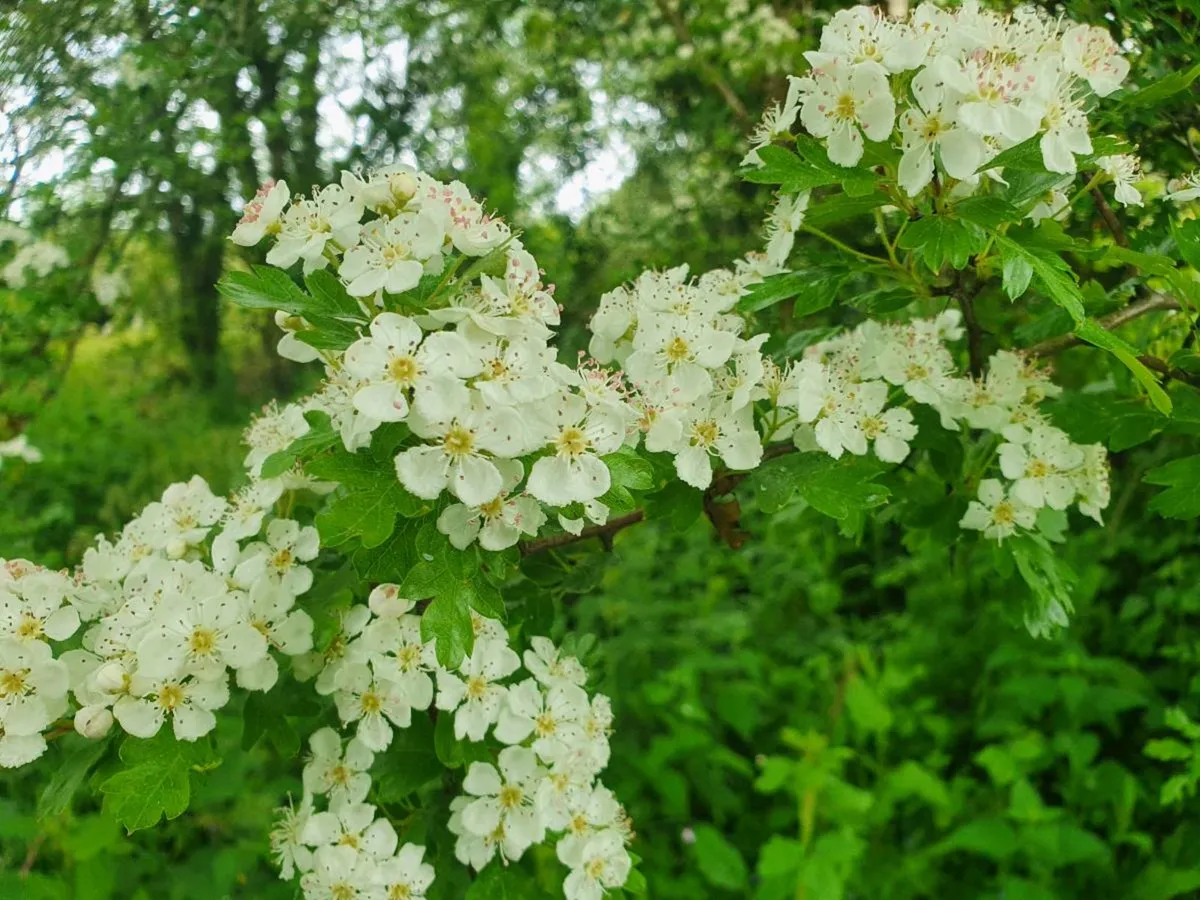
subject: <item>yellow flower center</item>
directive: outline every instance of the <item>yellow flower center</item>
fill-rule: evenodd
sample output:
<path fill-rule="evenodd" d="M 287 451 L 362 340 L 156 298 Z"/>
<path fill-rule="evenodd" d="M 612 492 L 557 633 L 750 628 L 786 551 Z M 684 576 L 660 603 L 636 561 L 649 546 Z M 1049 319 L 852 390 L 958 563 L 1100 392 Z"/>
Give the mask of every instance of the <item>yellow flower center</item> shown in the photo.
<path fill-rule="evenodd" d="M 24 693 L 26 680 L 29 670 L 24 669 L 20 670 L 6 670 L 0 677 L 0 696 L 12 696 Z"/>
<path fill-rule="evenodd" d="M 716 422 L 712 420 L 707 420 L 694 423 L 692 427 L 692 444 L 696 446 L 705 447 L 709 447 L 719 438 L 720 430 Z"/>
<path fill-rule="evenodd" d="M 481 505 L 480 508 L 481 513 L 485 519 L 494 520 L 500 517 L 503 512 L 504 506 L 504 501 L 502 497 L 498 497 Z"/>
<path fill-rule="evenodd" d="M 834 116 L 843 120 L 855 120 L 857 117 L 857 108 L 855 99 L 852 94 L 847 93 L 842 95 L 838 98 L 834 108 Z"/>
<path fill-rule="evenodd" d="M 688 343 L 683 337 L 676 335 L 670 340 L 665 349 L 665 354 L 669 362 L 676 363 L 686 360 L 690 354 L 690 349 Z"/>
<path fill-rule="evenodd" d="M 283 571 L 291 567 L 294 558 L 291 549 L 284 548 L 277 551 L 273 556 L 271 560 L 271 564 L 276 570 Z"/>
<path fill-rule="evenodd" d="M 513 809 L 521 805 L 524 795 L 521 789 L 512 785 L 505 785 L 501 790 L 498 796 L 499 803 L 503 809 Z"/>
<path fill-rule="evenodd" d="M 25 612 L 16 630 L 17 635 L 22 638 L 29 639 L 34 639 L 39 638 L 42 634 L 43 628 L 41 620 Z"/>
<path fill-rule="evenodd" d="M 330 893 L 331 900 L 355 900 L 356 892 L 352 886 L 343 882 L 332 886 Z"/>
<path fill-rule="evenodd" d="M 388 900 L 409 900 L 412 896 L 411 889 L 408 885 L 400 884 L 394 884 L 389 888 Z"/>
<path fill-rule="evenodd" d="M 554 734 L 557 729 L 557 723 L 553 716 L 548 712 L 543 712 L 534 720 L 534 729 L 539 737 L 547 737 Z"/>
<path fill-rule="evenodd" d="M 408 387 L 414 384 L 421 371 L 419 364 L 411 356 L 396 356 L 388 363 L 387 370 L 389 378 L 401 386 Z"/>
<path fill-rule="evenodd" d="M 215 647 L 216 641 L 214 632 L 208 629 L 200 628 L 196 628 L 193 632 L 189 640 L 189 647 L 192 653 L 199 656 L 208 655 L 212 653 Z"/>
<path fill-rule="evenodd" d="M 487 691 L 488 684 L 486 680 L 480 676 L 473 676 L 468 680 L 466 690 L 466 698 L 473 700 L 478 700 L 483 698 Z"/>
<path fill-rule="evenodd" d="M 362 695 L 360 704 L 364 714 L 374 714 L 379 712 L 382 707 L 382 700 L 376 692 L 372 691 L 367 691 Z"/>
<path fill-rule="evenodd" d="M 172 683 L 163 686 L 160 690 L 158 696 L 158 703 L 164 710 L 173 711 L 184 700 L 184 692 L 182 686 Z"/>
<path fill-rule="evenodd" d="M 474 437 L 471 431 L 461 426 L 456 425 L 449 429 L 443 437 L 443 448 L 448 455 L 455 458 L 469 455 L 472 451 L 474 444 Z"/>
<path fill-rule="evenodd" d="M 1052 469 L 1047 463 L 1039 459 L 1034 459 L 1029 462 L 1026 472 L 1026 476 L 1032 478 L 1043 478 L 1051 474 Z"/>
<path fill-rule="evenodd" d="M 586 452 L 590 446 L 590 442 L 582 430 L 576 426 L 569 426 L 562 429 L 555 441 L 556 450 L 560 454 L 573 459 L 577 458 Z"/>
<path fill-rule="evenodd" d="M 1015 520 L 1015 511 L 1013 505 L 1007 501 L 1002 501 L 996 505 L 993 511 L 992 518 L 996 524 L 1005 526 L 1014 524 Z"/>

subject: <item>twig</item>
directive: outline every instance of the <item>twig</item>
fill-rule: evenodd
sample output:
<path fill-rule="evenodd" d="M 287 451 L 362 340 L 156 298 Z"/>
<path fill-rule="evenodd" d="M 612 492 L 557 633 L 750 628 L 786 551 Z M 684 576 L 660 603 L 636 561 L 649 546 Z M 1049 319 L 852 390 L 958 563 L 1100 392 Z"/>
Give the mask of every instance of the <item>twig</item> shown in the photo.
<path fill-rule="evenodd" d="M 1145 299 L 1132 303 L 1122 309 L 1099 320 L 1099 324 L 1107 330 L 1112 330 L 1145 314 L 1160 310 L 1180 310 L 1180 303 L 1172 297 L 1163 294 L 1155 293 Z M 1075 334 L 1068 334 L 1044 341 L 1024 349 L 1026 356 L 1041 357 L 1051 356 L 1084 342 Z"/>
<path fill-rule="evenodd" d="M 606 523 L 585 528 L 577 535 L 568 533 L 555 534 L 522 543 L 518 546 L 523 557 L 547 550 L 570 545 L 593 538 L 600 538 L 607 549 L 611 547 L 611 539 L 617 532 L 645 520 L 645 510 L 637 510 Z M 715 499 L 730 494 L 751 472 L 728 472 L 716 478 L 704 493 L 704 508 L 720 534 L 728 541 L 737 534 L 735 526 L 726 515 L 714 515 L 714 511 L 722 508 L 721 504 L 712 503 Z M 766 448 L 763 455 L 763 462 L 794 452 L 796 448 L 791 443 L 780 443 Z"/>
<path fill-rule="evenodd" d="M 38 856 L 41 847 L 45 840 L 45 833 L 39 833 L 30 844 L 23 862 L 18 874 L 22 880 L 27 879 L 31 873 Z"/>
<path fill-rule="evenodd" d="M 1129 244 L 1128 239 L 1120 222 L 1111 206 L 1098 187 L 1091 187 L 1091 194 L 1098 209 L 1108 228 L 1112 233 L 1117 244 L 1123 248 L 1128 248 Z"/>
<path fill-rule="evenodd" d="M 956 292 L 956 296 L 963 315 L 963 321 L 966 328 L 970 371 L 973 377 L 978 378 L 982 375 L 984 362 L 982 343 L 983 333 L 975 312 L 974 298 L 964 293 Z"/>
<path fill-rule="evenodd" d="M 1194 387 L 1200 387 L 1200 377 L 1192 375 L 1181 369 L 1172 366 L 1167 362 L 1159 358 L 1147 355 L 1142 355 L 1137 358 L 1144 366 L 1161 374 L 1170 379 L 1176 380 Z"/>

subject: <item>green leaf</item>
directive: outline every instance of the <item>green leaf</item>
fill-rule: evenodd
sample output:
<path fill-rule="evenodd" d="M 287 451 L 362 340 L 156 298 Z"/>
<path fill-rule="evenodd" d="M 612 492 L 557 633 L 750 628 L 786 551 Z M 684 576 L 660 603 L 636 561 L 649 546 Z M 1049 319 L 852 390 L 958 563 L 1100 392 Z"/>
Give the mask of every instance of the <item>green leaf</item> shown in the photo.
<path fill-rule="evenodd" d="M 540 900 L 546 896 L 526 873 L 515 867 L 505 867 L 497 863 L 486 866 L 479 874 L 464 895 L 464 900 Z"/>
<path fill-rule="evenodd" d="M 1086 320 L 1076 328 L 1075 333 L 1081 339 L 1113 354 L 1133 375 L 1145 390 L 1151 402 L 1160 413 L 1170 416 L 1172 409 L 1172 401 L 1163 389 L 1155 376 L 1138 358 L 1138 350 L 1093 320 Z"/>
<path fill-rule="evenodd" d="M 1175 739 L 1156 739 L 1148 742 L 1143 751 L 1146 756 L 1162 761 L 1180 761 L 1190 759 L 1194 754 L 1195 749 Z"/>
<path fill-rule="evenodd" d="M 237 305 L 247 308 L 281 310 L 293 315 L 305 316 L 312 310 L 312 301 L 287 273 L 270 266 L 254 266 L 251 272 L 232 272 L 217 284 L 217 290 Z"/>
<path fill-rule="evenodd" d="M 339 443 L 341 438 L 333 428 L 329 415 L 321 410 L 309 410 L 304 413 L 304 417 L 309 426 L 308 430 L 285 449 L 272 454 L 262 463 L 261 478 L 274 478 L 291 470 L 297 461 L 321 452 Z"/>
<path fill-rule="evenodd" d="M 252 691 L 247 696 L 243 711 L 242 750 L 250 750 L 265 736 L 270 744 L 276 749 L 283 758 L 293 758 L 299 753 L 301 744 L 300 737 L 295 728 L 288 720 L 277 697 L 269 696 L 266 692 Z"/>
<path fill-rule="evenodd" d="M 702 876 L 711 884 L 717 887 L 732 891 L 743 890 L 748 883 L 748 872 L 746 864 L 740 852 L 712 825 L 702 824 L 695 827 L 695 842 L 693 848 L 695 853 L 697 866 Z"/>
<path fill-rule="evenodd" d="M 959 828 L 936 846 L 939 851 L 961 850 L 985 856 L 994 860 L 1003 860 L 1013 855 L 1018 847 L 1018 840 L 1014 829 L 1004 820 L 996 818 L 985 818 L 970 822 Z"/>
<path fill-rule="evenodd" d="M 850 679 L 845 691 L 845 702 L 852 721 L 860 730 L 882 734 L 889 730 L 893 723 L 893 715 L 873 687 L 861 677 Z"/>
<path fill-rule="evenodd" d="M 1137 109 L 1141 111 L 1158 105 L 1176 94 L 1187 90 L 1200 75 L 1200 62 L 1188 69 L 1174 71 L 1143 88 L 1122 98 L 1115 109 L 1116 114 L 1125 109 Z"/>
<path fill-rule="evenodd" d="M 873 482 L 882 474 L 882 468 L 866 459 L 848 456 L 838 461 L 822 453 L 798 453 L 782 456 L 759 467 L 748 480 L 763 511 L 770 515 L 786 506 L 797 493 L 813 507 L 824 514 L 840 520 L 883 504 L 890 494 L 887 487 Z"/>
<path fill-rule="evenodd" d="M 986 161 L 975 172 L 982 173 L 995 168 L 1008 168 L 1031 171 L 1046 171 L 1040 143 L 1040 136 L 1035 136 L 1030 138 L 1007 149 Z"/>
<path fill-rule="evenodd" d="M 615 452 L 607 455 L 601 459 L 609 469 L 613 485 L 629 490 L 644 491 L 653 490 L 657 485 L 653 465 L 630 447 L 623 447 Z"/>
<path fill-rule="evenodd" d="M 63 739 L 62 752 L 51 776 L 38 798 L 37 813 L 39 819 L 51 818 L 60 814 L 70 807 L 72 799 L 91 771 L 105 755 L 110 745 L 109 738 L 93 741 L 74 734 Z"/>
<path fill-rule="evenodd" d="M 474 641 L 473 627 L 469 607 L 461 595 L 447 595 L 433 600 L 421 616 L 421 634 L 424 641 L 436 640 L 436 653 L 438 661 L 446 668 L 455 668 L 471 653 Z M 410 593 L 407 580 L 404 592 Z"/>
<path fill-rule="evenodd" d="M 392 535 L 397 515 L 413 517 L 427 511 L 429 507 L 411 494 L 398 482 L 394 473 L 377 471 L 375 478 L 364 482 L 355 482 L 336 491 L 314 519 L 323 545 L 336 546 L 357 538 L 361 538 L 362 546 L 369 549 L 381 545 Z"/>
<path fill-rule="evenodd" d="M 870 193 L 862 196 L 837 198 L 834 202 L 822 202 L 814 205 L 807 210 L 803 222 L 814 227 L 823 229 L 841 222 L 862 217 L 891 202 L 891 198 L 877 189 Z"/>
<path fill-rule="evenodd" d="M 1058 254 L 1044 248 L 1025 245 L 1007 236 L 996 234 L 995 238 L 996 246 L 1000 251 L 1006 273 L 1010 265 L 1021 266 L 1021 263 L 1009 263 L 1010 258 L 1015 257 L 1023 261 L 1047 297 L 1066 310 L 1077 324 L 1082 323 L 1086 316 L 1082 295 L 1075 273 Z M 1013 299 L 1025 291 L 1014 293 L 1019 284 L 1019 279 L 1012 282 L 1007 274 L 1004 280 L 1005 291 Z M 1022 273 L 1023 269 L 1017 269 L 1014 278 Z"/>
<path fill-rule="evenodd" d="M 305 277 L 305 284 L 311 296 L 310 315 L 338 318 L 365 324 L 370 319 L 362 310 L 359 301 L 349 295 L 340 279 L 331 271 L 322 269 L 314 271 Z"/>
<path fill-rule="evenodd" d="M 955 205 L 952 213 L 962 220 L 976 224 L 989 230 L 993 230 L 1004 224 L 1019 221 L 1024 218 L 1023 213 L 1006 200 L 992 196 L 968 197 Z"/>
<path fill-rule="evenodd" d="M 1166 518 L 1177 519 L 1190 519 L 1200 516 L 1200 456 L 1191 456 L 1172 461 L 1162 466 L 1150 470 L 1144 477 L 1144 482 L 1168 488 L 1155 496 L 1148 505 L 1148 509 Z"/>
<path fill-rule="evenodd" d="M 193 768 L 209 759 L 207 744 L 177 741 L 172 734 L 168 723 L 155 737 L 146 740 L 126 737 L 120 748 L 120 758 L 126 767 L 109 777 L 99 787 L 104 796 L 103 810 L 130 832 L 151 827 L 164 817 L 169 820 L 178 817 L 187 809 L 190 799 L 190 774 Z"/>
<path fill-rule="evenodd" d="M 386 803 L 400 802 L 424 785 L 441 777 L 445 767 L 438 757 L 435 747 L 434 725 L 428 716 L 415 711 L 409 728 L 396 729 L 393 741 L 385 753 L 378 756 L 372 770 L 372 776 L 380 799 Z M 453 715 L 444 714 L 438 718 L 453 722 Z"/>
<path fill-rule="evenodd" d="M 772 276 L 751 287 L 748 294 L 738 300 L 737 310 L 744 313 L 757 312 L 790 298 L 795 298 L 791 313 L 797 317 L 806 316 L 829 307 L 837 299 L 838 293 L 850 274 L 848 270 L 840 268 L 817 268 L 808 270 L 784 273 Z"/>
<path fill-rule="evenodd" d="M 1015 300 L 1022 296 L 1028 288 L 1033 274 L 1033 266 L 1027 258 L 1018 254 L 1003 254 L 1002 259 L 1002 286 L 1010 300 Z"/>
<path fill-rule="evenodd" d="M 931 272 L 938 273 L 947 263 L 956 269 L 962 269 L 967 265 L 972 254 L 981 252 L 987 243 L 987 235 L 978 225 L 943 215 L 929 215 L 911 222 L 897 242 L 898 247 L 912 251 L 916 257 L 922 260 Z"/>
<path fill-rule="evenodd" d="M 875 176 L 868 171 L 840 166 L 829 161 L 826 151 L 816 140 L 800 134 L 796 140 L 796 153 L 782 147 L 771 145 L 760 148 L 757 154 L 764 165 L 743 169 L 743 178 L 754 183 L 779 185 L 782 193 L 796 193 L 827 185 L 844 184 L 850 196 L 865 197 L 875 188 Z"/>
<path fill-rule="evenodd" d="M 1192 268 L 1200 270 L 1200 220 L 1192 219 L 1181 222 L 1172 222 L 1171 229 L 1173 237 L 1182 257 Z"/>

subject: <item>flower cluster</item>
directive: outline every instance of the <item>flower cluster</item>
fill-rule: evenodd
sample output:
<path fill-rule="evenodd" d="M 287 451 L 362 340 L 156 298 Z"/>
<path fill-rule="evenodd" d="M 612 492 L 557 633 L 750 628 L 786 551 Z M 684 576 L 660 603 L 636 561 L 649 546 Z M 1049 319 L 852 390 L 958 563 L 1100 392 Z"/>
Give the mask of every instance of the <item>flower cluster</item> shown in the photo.
<path fill-rule="evenodd" d="M 942 427 L 955 431 L 963 426 L 992 434 L 1001 475 L 1011 482 L 1007 487 L 998 479 L 984 479 L 961 522 L 963 528 L 983 531 L 986 537 L 1001 540 L 1022 528 L 1033 529 L 1039 509 L 1065 510 L 1074 503 L 1082 513 L 1098 521 L 1110 498 L 1106 452 L 1101 444 L 1078 445 L 1048 422 L 1039 403 L 1062 392 L 1043 370 L 1017 352 L 999 351 L 989 359 L 985 374 L 978 379 L 959 375 L 945 342 L 962 336 L 959 311 L 950 309 L 935 318 L 899 324 L 868 321 L 853 330 L 807 348 L 805 357 L 783 373 L 777 406 L 794 414 L 777 436 L 790 424 L 797 448 L 818 449 L 838 459 L 842 454 L 865 455 L 871 446 L 880 461 L 902 463 L 918 430 L 908 406 L 913 400 L 937 411 Z"/>
<path fill-rule="evenodd" d="M 612 713 L 607 697 L 586 692 L 587 672 L 576 658 L 562 654 L 547 638 L 534 637 L 523 658 L 510 646 L 508 634 L 499 621 L 474 615 L 474 647 L 456 668 L 446 668 L 438 663 L 435 641 L 422 640 L 420 618 L 395 584 L 374 587 L 366 605 L 348 609 L 332 651 L 310 657 L 303 671 L 316 677 L 316 692 L 333 696 L 343 726 L 355 730 L 346 746 L 332 728 L 319 730 L 311 739 L 312 756 L 304 772 L 305 795 L 298 809 L 285 809 L 273 843 L 285 879 L 300 871 L 306 897 L 325 898 L 333 885 L 344 882 L 359 891 L 346 896 L 369 896 L 373 885 L 407 884 L 411 897 L 424 896 L 433 871 L 420 862 L 422 849 L 406 846 L 393 858 L 398 840 L 392 826 L 365 802 L 372 784 L 368 773 L 376 753 L 387 751 L 396 730 L 411 727 L 413 714 L 435 708 L 439 715 L 452 716 L 455 738 L 478 743 L 490 738 L 501 747 L 494 763 L 474 761 L 463 783 L 465 794 L 453 802 L 450 831 L 457 836 L 456 857 L 478 871 L 498 855 L 505 862 L 518 860 L 529 847 L 557 833 L 559 859 L 571 870 L 564 887 L 569 900 L 595 897 L 605 889 L 623 885 L 632 865 L 625 846 L 631 835 L 627 819 L 612 794 L 595 779 L 608 763 Z M 328 810 L 314 813 L 314 797 L 328 795 Z"/>
<path fill-rule="evenodd" d="M 106 734 L 115 722 L 128 733 L 146 739 L 168 723 L 179 740 L 197 740 L 215 727 L 214 711 L 228 703 L 230 672 L 243 689 L 267 691 L 278 679 L 278 663 L 271 650 L 287 655 L 306 653 L 312 646 L 312 619 L 294 603 L 312 585 L 312 572 L 302 563 L 314 559 L 318 549 L 317 530 L 282 517 L 263 522 L 283 488 L 259 481 L 241 492 L 232 504 L 214 495 L 200 476 L 173 486 L 126 525 L 115 542 L 99 539 L 73 577 L 17 560 L 6 564 L 0 588 L 0 728 L 8 745 L 1 764 L 18 765 L 44 753 L 43 731 L 67 711 L 69 691 L 78 703 L 73 726 L 93 740 Z M 51 643 L 69 640 L 85 624 L 80 647 L 64 651 L 56 660 Z"/>
<path fill-rule="evenodd" d="M 778 270 L 768 258 L 754 254 L 730 269 L 717 269 L 690 280 L 686 265 L 664 272 L 645 272 L 631 284 L 605 294 L 592 318 L 590 352 L 601 363 L 619 362 L 630 385 L 630 396 L 648 451 L 672 453 L 679 478 L 696 488 L 707 488 L 712 481 L 714 459 L 733 469 L 753 470 L 762 459 L 762 441 L 755 427 L 752 402 L 764 396 L 759 389 L 766 368 L 761 348 L 768 335 L 743 336 L 746 320 L 732 310 L 749 286 Z"/>
<path fill-rule="evenodd" d="M 969 0 L 953 11 L 923 2 L 904 21 L 890 19 L 874 7 L 861 6 L 836 12 L 822 31 L 818 49 L 804 54 L 812 69 L 801 77 L 791 76 L 786 103 L 768 111 L 746 163 L 758 163 L 757 149 L 789 132 L 797 118 L 808 133 L 822 140 L 832 163 L 855 167 L 865 154 L 865 141 L 896 143 L 902 152 L 898 173 L 899 186 L 913 197 L 938 177 L 942 186 L 961 196 L 975 191 L 987 162 L 1008 148 L 1037 137 L 1046 170 L 1067 175 L 1077 172 L 1078 158 L 1093 153 L 1087 115 L 1094 96 L 1103 98 L 1118 90 L 1130 67 L 1107 30 L 1053 18 L 1032 7 L 1021 7 L 1007 15 L 983 8 L 976 0 Z M 1141 198 L 1129 183 L 1140 174 L 1134 157 L 1105 157 L 1096 162 L 1118 184 L 1117 201 L 1138 204 Z"/>

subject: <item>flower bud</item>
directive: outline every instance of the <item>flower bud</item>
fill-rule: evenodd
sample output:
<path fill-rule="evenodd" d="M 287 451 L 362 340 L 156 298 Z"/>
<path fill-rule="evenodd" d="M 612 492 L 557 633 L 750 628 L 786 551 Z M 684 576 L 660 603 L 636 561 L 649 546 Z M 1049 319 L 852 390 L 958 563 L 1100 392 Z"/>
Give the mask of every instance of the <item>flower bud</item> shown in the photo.
<path fill-rule="evenodd" d="M 89 740 L 97 740 L 103 738 L 111 729 L 113 722 L 112 712 L 106 707 L 94 705 L 81 708 L 74 717 L 74 725 L 77 732 Z"/>
<path fill-rule="evenodd" d="M 116 693 L 121 691 L 126 687 L 127 679 L 127 673 L 120 663 L 112 660 L 98 667 L 95 674 L 95 684 L 99 690 L 109 693 Z"/>
<path fill-rule="evenodd" d="M 186 541 L 178 537 L 170 540 L 166 545 L 165 549 L 167 556 L 171 559 L 180 559 L 185 556 L 188 550 L 188 545 Z"/>

